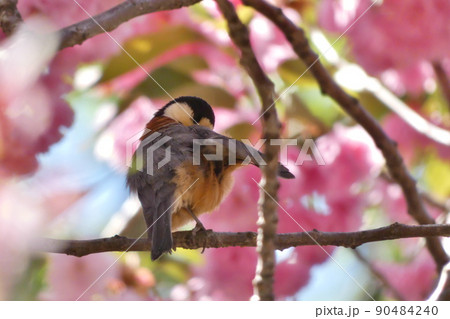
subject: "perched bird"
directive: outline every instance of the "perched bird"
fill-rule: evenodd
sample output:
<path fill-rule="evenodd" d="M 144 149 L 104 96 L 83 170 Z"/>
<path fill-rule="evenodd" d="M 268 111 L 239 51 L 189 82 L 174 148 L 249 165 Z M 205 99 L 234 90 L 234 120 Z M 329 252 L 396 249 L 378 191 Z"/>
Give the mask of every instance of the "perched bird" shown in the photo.
<path fill-rule="evenodd" d="M 241 142 L 214 132 L 215 115 L 210 105 L 199 97 L 184 96 L 175 99 L 167 104 L 155 113 L 153 118 L 146 124 L 146 131 L 141 138 L 141 142 L 134 154 L 132 163 L 127 176 L 127 183 L 131 191 L 136 192 L 141 203 L 149 237 L 152 243 L 151 259 L 156 261 L 163 253 L 172 251 L 172 231 L 193 220 L 197 222 L 194 232 L 205 229 L 196 216 L 214 210 L 231 190 L 233 181 L 232 171 L 246 164 L 260 165 L 263 155 L 255 149 Z M 279 164 L 278 176 L 285 178 L 294 178 L 287 168 Z"/>

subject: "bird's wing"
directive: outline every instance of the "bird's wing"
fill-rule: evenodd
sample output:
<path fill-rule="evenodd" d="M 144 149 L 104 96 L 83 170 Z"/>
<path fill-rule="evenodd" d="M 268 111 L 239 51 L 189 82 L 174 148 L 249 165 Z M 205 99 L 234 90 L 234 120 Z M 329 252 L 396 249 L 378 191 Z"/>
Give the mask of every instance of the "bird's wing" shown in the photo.
<path fill-rule="evenodd" d="M 238 164 L 252 164 L 259 167 L 266 164 L 265 158 L 264 154 L 260 152 L 251 146 L 237 140 L 225 136 L 215 132 L 205 127 L 196 125 L 189 127 L 194 133 L 193 135 L 199 139 L 199 147 L 202 148 L 202 153 L 207 155 L 216 154 L 217 150 L 217 147 L 221 147 L 223 151 L 223 158 L 229 165 Z M 281 178 L 291 179 L 296 177 L 286 167 L 279 163 L 278 174 Z"/>
<path fill-rule="evenodd" d="M 152 260 L 157 260 L 164 252 L 171 252 L 172 248 L 172 243 L 171 224 L 176 186 L 172 181 L 174 174 L 174 165 L 177 165 L 177 159 L 173 158 L 171 140 L 165 140 L 163 135 L 155 136 L 147 136 L 141 143 L 134 155 L 132 165 L 127 176 L 127 183 L 131 190 L 137 192 L 140 201 L 143 208 L 143 212 L 147 227 L 148 236 L 152 243 L 151 256 Z M 168 156 L 172 161 L 164 163 Z"/>

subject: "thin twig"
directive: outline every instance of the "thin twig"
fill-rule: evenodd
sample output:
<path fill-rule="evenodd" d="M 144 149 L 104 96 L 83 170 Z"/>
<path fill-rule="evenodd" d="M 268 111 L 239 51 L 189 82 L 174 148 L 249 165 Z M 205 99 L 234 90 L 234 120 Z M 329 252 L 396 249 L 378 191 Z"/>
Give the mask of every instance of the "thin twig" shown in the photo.
<path fill-rule="evenodd" d="M 138 16 L 150 13 L 176 9 L 193 5 L 201 1 L 202 0 L 128 0 L 112 8 L 93 17 L 93 19 L 89 18 L 60 30 L 61 40 L 60 49 L 71 47 L 78 44 L 81 44 L 88 39 L 105 31 L 109 32 L 115 29 L 123 23 Z"/>
<path fill-rule="evenodd" d="M 450 111 L 450 80 L 445 71 L 445 70 L 440 62 L 433 62 L 432 64 L 436 77 L 447 103 L 447 105 Z"/>
<path fill-rule="evenodd" d="M 429 298 L 428 301 L 450 301 L 450 263 L 449 263 L 442 269 L 439 280 L 437 286 Z"/>
<path fill-rule="evenodd" d="M 441 236 L 450 237 L 450 225 L 446 224 L 422 225 L 408 225 L 396 223 L 387 226 L 369 230 L 350 232 L 323 232 L 315 230 L 307 232 L 278 234 L 275 238 L 275 249 L 282 250 L 290 247 L 319 245 L 324 246 L 339 246 L 351 248 L 355 248 L 366 243 L 405 238 L 425 237 L 429 238 Z M 124 251 L 131 248 L 127 251 L 151 251 L 151 243 L 146 239 L 141 239 L 134 243 L 135 239 L 118 236 L 89 240 L 75 240 L 43 239 L 37 242 L 34 249 L 41 252 L 58 253 L 80 257 L 91 254 L 115 251 Z M 235 247 L 256 247 L 257 233 L 253 232 L 228 233 L 211 231 L 200 232 L 193 236 L 191 231 L 173 232 L 174 247 L 189 249 Z"/>
<path fill-rule="evenodd" d="M 276 234 L 278 218 L 277 213 L 277 192 L 279 187 L 279 183 L 277 179 L 278 161 L 278 148 L 270 143 L 265 146 L 265 154 L 268 164 L 262 167 L 262 171 L 263 177 L 260 183 L 261 190 L 260 195 L 258 215 L 258 239 L 257 251 L 259 255 L 255 277 L 253 281 L 254 291 L 254 297 L 251 299 L 262 300 L 274 300 L 273 287 L 273 279 L 275 268 L 275 246 L 274 242 Z M 262 69 L 258 62 L 250 44 L 248 28 L 241 22 L 232 4 L 227 0 L 216 0 L 219 7 L 228 24 L 230 38 L 233 42 L 241 51 L 241 57 L 240 62 L 247 72 L 252 80 L 259 94 L 262 103 L 263 125 L 263 139 L 269 140 L 278 139 L 279 135 L 280 125 L 275 108 L 270 108 L 274 103 L 274 86 Z"/>
<path fill-rule="evenodd" d="M 18 0 L 0 0 L 0 27 L 3 31 L 6 36 L 10 35 L 17 29 L 18 25 L 22 22 L 22 18 L 17 8 Z"/>
<path fill-rule="evenodd" d="M 400 292 L 398 292 L 396 288 L 392 286 L 385 276 L 365 257 L 356 249 L 355 248 L 354 253 L 358 260 L 367 267 L 370 271 L 380 282 L 385 288 L 389 290 L 398 301 L 402 301 L 406 299 L 402 296 Z"/>
<path fill-rule="evenodd" d="M 408 212 L 415 220 L 421 224 L 434 224 L 435 220 L 429 215 L 423 204 L 416 186 L 416 182 L 409 173 L 398 150 L 395 142 L 389 138 L 378 123 L 359 102 L 357 99 L 349 95 L 339 86 L 335 82 L 326 69 L 320 62 L 316 53 L 312 50 L 302 29 L 298 27 L 290 20 L 285 16 L 281 9 L 263 1 L 257 0 L 243 0 L 244 4 L 251 6 L 261 13 L 278 26 L 292 46 L 297 55 L 301 58 L 316 79 L 320 87 L 323 94 L 327 94 L 332 98 L 357 122 L 370 134 L 378 148 L 380 149 L 385 159 L 390 174 L 401 187 L 405 196 L 408 206 Z M 427 238 L 427 246 L 437 265 L 439 272 L 450 259 L 443 248 L 442 244 L 438 238 Z"/>

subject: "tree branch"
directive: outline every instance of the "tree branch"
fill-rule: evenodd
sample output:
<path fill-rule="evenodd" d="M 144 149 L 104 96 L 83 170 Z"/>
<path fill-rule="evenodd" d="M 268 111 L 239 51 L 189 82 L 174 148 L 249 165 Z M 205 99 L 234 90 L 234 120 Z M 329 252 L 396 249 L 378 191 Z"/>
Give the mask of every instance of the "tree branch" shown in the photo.
<path fill-rule="evenodd" d="M 405 196 L 408 206 L 408 213 L 417 221 L 421 224 L 434 224 L 435 221 L 427 212 L 422 202 L 418 191 L 416 187 L 416 182 L 409 173 L 397 148 L 396 143 L 387 136 L 381 127 L 377 122 L 358 101 L 357 99 L 349 95 L 341 88 L 336 83 L 325 68 L 320 62 L 316 53 L 312 50 L 302 29 L 298 27 L 284 15 L 280 8 L 259 0 L 243 0 L 244 4 L 249 5 L 261 13 L 274 23 L 283 33 L 292 46 L 297 55 L 301 58 L 318 82 L 323 94 L 327 94 L 332 98 L 357 122 L 370 134 L 378 148 L 380 149 L 386 161 L 390 174 L 401 187 Z M 427 238 L 427 246 L 436 263 L 439 270 L 450 260 L 438 238 Z"/>
<path fill-rule="evenodd" d="M 444 217 L 447 215 L 450 210 L 450 200 L 448 200 L 444 202 L 442 202 L 438 200 L 432 195 L 421 189 L 419 189 L 420 195 L 423 201 L 427 203 L 429 205 L 441 211 L 442 211 Z M 394 182 L 390 176 L 385 172 L 381 172 L 379 176 L 381 178 L 387 182 L 391 183 L 395 183 Z"/>
<path fill-rule="evenodd" d="M 18 25 L 22 22 L 22 18 L 17 8 L 18 0 L 0 0 L 0 28 L 2 29 L 6 36 L 10 35 L 17 29 Z"/>
<path fill-rule="evenodd" d="M 437 81 L 439 84 L 441 88 L 444 97 L 445 97 L 447 104 L 447 105 L 450 110 L 450 79 L 448 78 L 444 68 L 440 62 L 433 62 L 432 64 L 436 77 Z"/>
<path fill-rule="evenodd" d="M 370 76 L 360 68 L 357 64 L 348 62 L 340 56 L 337 51 L 332 48 L 331 44 L 326 40 L 325 36 L 322 32 L 315 30 L 314 33 L 320 40 L 314 41 L 314 37 L 312 40 L 317 49 L 320 53 L 320 57 L 327 61 L 331 65 L 340 70 L 356 68 L 360 70 L 358 72 L 354 72 L 351 76 L 353 82 L 358 81 L 361 86 L 361 90 L 365 90 L 371 93 L 389 109 L 400 117 L 408 125 L 419 133 L 434 141 L 443 145 L 450 146 L 450 131 L 442 128 L 432 123 L 427 119 L 412 109 L 398 97 L 390 91 L 376 78 Z M 352 84 L 341 78 L 339 82 L 344 87 L 352 88 Z"/>
<path fill-rule="evenodd" d="M 307 232 L 278 234 L 275 237 L 275 249 L 282 250 L 290 247 L 319 245 L 324 246 L 339 246 L 351 248 L 355 248 L 366 243 L 405 238 L 425 237 L 429 238 L 441 236 L 450 237 L 450 225 L 446 224 L 422 225 L 408 225 L 396 223 L 387 226 L 369 230 L 350 232 L 323 232 L 315 230 Z M 34 249 L 41 252 L 58 253 L 80 257 L 96 253 L 119 251 L 151 251 L 151 243 L 146 239 L 137 240 L 119 236 L 89 240 L 75 240 L 43 239 L 37 243 Z M 193 237 L 191 231 L 182 231 L 173 233 L 174 246 L 186 249 L 212 248 L 235 247 L 256 247 L 257 234 L 253 232 L 244 232 L 232 233 L 207 231 L 198 233 Z"/>
<path fill-rule="evenodd" d="M 60 49 L 62 49 L 76 45 L 81 44 L 88 39 L 102 33 L 111 31 L 115 29 L 123 23 L 138 16 L 150 13 L 181 8 L 195 4 L 202 0 L 128 0 L 112 8 L 93 17 L 93 19 L 89 18 L 60 30 L 61 40 Z"/>
<path fill-rule="evenodd" d="M 268 164 L 261 167 L 263 177 L 259 185 L 261 187 L 258 214 L 258 230 L 257 251 L 259 255 L 255 277 L 253 281 L 254 291 L 254 299 L 261 300 L 274 300 L 273 287 L 273 279 L 275 268 L 275 239 L 278 221 L 277 208 L 277 194 L 279 187 L 279 182 L 277 178 L 278 164 L 278 155 L 279 149 L 274 145 L 266 144 L 264 153 Z M 241 22 L 232 4 L 227 0 L 216 0 L 220 10 L 228 23 L 229 33 L 230 37 L 235 45 L 240 49 L 241 55 L 240 62 L 251 78 L 257 90 L 261 100 L 262 106 L 261 110 L 263 117 L 263 139 L 267 140 L 278 139 L 281 125 L 278 119 L 276 111 L 274 107 L 274 86 L 262 69 L 258 62 L 250 44 L 248 28 Z"/>
<path fill-rule="evenodd" d="M 449 263 L 442 269 L 439 280 L 437 286 L 434 291 L 429 298 L 428 301 L 449 301 L 450 299 L 450 263 Z"/>

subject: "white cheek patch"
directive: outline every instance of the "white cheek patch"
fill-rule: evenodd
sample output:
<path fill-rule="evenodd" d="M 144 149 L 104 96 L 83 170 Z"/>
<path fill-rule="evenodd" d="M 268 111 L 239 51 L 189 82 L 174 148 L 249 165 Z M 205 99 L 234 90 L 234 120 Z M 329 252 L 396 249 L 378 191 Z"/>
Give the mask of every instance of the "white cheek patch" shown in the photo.
<path fill-rule="evenodd" d="M 190 126 L 194 124 L 193 116 L 193 112 L 191 108 L 185 103 L 175 103 L 171 105 L 164 111 L 164 115 L 173 119 L 181 123 L 186 126 Z"/>

